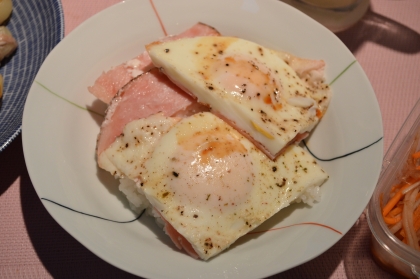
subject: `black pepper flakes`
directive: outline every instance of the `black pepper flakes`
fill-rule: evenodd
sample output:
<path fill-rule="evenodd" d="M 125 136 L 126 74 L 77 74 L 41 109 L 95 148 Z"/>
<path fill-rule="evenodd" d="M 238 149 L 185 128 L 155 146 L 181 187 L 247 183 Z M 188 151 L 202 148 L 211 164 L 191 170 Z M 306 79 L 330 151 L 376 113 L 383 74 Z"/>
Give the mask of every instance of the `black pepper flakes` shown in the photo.
<path fill-rule="evenodd" d="M 172 172 L 173 176 L 178 177 L 179 175 L 179 173 L 178 173 L 174 171 Z"/>
<path fill-rule="evenodd" d="M 281 183 L 276 183 L 276 186 L 281 187 L 282 187 L 286 184 L 286 180 L 287 179 L 283 178 Z"/>

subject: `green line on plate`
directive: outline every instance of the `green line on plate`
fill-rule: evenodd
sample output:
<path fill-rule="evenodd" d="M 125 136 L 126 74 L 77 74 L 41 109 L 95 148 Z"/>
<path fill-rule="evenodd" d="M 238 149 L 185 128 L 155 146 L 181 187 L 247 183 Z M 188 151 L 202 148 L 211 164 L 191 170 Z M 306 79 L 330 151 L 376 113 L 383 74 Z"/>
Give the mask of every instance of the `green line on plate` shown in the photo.
<path fill-rule="evenodd" d="M 355 60 L 349 64 L 340 74 L 329 83 L 330 86 L 340 77 L 355 63 L 358 61 Z"/>
<path fill-rule="evenodd" d="M 46 90 L 50 93 L 63 100 L 83 110 L 85 110 L 98 115 L 104 117 L 104 115 L 92 110 L 88 109 L 77 104 L 68 100 L 65 98 L 54 92 L 41 83 L 37 81 L 35 81 L 35 82 Z"/>

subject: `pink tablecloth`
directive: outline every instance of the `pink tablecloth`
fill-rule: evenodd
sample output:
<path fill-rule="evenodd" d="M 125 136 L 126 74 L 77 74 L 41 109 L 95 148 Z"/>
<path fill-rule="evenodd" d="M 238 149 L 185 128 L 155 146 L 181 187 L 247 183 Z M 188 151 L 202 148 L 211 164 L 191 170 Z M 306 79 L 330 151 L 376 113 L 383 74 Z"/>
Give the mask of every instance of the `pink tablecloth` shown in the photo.
<path fill-rule="evenodd" d="M 25 166 L 21 144 L 21 137 L 17 137 L 7 149 L 0 154 L 0 278 L 129 278 L 133 276 L 106 263 L 85 248 L 60 227 L 48 214 L 35 192 L 30 180 Z M 372 0 L 371 9 L 363 20 L 352 28 L 338 35 L 354 54 L 364 69 L 374 88 L 382 113 L 384 128 L 384 142 L 386 151 L 412 107 L 420 96 L 420 80 L 419 76 L 420 64 L 420 0 Z M 370 232 L 364 215 L 362 215 L 350 231 L 334 246 L 318 257 L 302 265 L 272 277 L 273 278 L 392 278 L 384 272 L 372 261 L 369 250 Z M 82 22 L 96 13 L 120 1 L 118 0 L 62 0 L 65 17 L 66 35 Z"/>

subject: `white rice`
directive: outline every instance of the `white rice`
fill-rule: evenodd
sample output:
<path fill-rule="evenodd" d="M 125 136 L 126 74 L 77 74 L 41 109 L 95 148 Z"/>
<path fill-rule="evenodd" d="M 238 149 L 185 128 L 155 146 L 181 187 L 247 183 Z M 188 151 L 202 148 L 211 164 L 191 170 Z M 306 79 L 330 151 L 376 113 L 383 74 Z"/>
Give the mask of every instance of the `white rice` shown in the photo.
<path fill-rule="evenodd" d="M 118 181 L 120 181 L 119 190 L 126 196 L 129 203 L 131 209 L 137 214 L 141 212 L 146 209 L 146 214 L 147 214 L 155 218 L 156 222 L 159 227 L 163 228 L 165 224 L 163 220 L 160 217 L 159 213 L 157 213 L 146 198 L 140 191 L 138 184 L 134 181 L 128 178 L 122 178 Z"/>
<path fill-rule="evenodd" d="M 148 201 L 145 196 L 138 191 L 136 183 L 132 180 L 128 178 L 122 178 L 118 181 L 120 181 L 119 190 L 123 193 L 124 193 L 127 198 L 129 202 L 130 207 L 134 212 L 139 213 L 145 209 L 150 207 L 150 203 Z"/>
<path fill-rule="evenodd" d="M 298 197 L 294 202 L 298 203 L 302 202 L 307 204 L 311 206 L 313 206 L 316 202 L 320 202 L 321 200 L 321 187 L 319 186 L 310 186 L 303 192 L 301 196 Z"/>

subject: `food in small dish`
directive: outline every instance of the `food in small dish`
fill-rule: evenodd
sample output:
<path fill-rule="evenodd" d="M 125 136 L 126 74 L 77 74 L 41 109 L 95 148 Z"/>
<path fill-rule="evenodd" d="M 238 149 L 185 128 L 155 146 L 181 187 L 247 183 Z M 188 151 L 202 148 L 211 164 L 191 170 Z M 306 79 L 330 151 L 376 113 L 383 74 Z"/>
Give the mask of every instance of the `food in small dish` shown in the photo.
<path fill-rule="evenodd" d="M 0 26 L 0 61 L 7 57 L 11 55 L 17 47 L 17 43 L 15 39 L 12 35 L 8 28 L 5 26 Z"/>
<path fill-rule="evenodd" d="M 11 0 L 0 0 L 0 61 L 1 61 L 6 57 L 7 57 L 13 53 L 17 46 L 17 42 L 16 41 L 7 27 L 4 25 L 6 22 L 10 17 L 12 13 L 13 6 Z"/>
<path fill-rule="evenodd" d="M 401 175 L 400 182 L 395 184 L 391 189 L 390 194 L 390 198 L 385 204 L 382 200 L 383 207 L 382 212 L 385 223 L 387 224 L 391 232 L 400 239 L 400 240 L 414 249 L 420 250 L 419 244 L 420 228 L 420 200 L 418 196 L 420 187 L 420 149 L 410 150 L 405 167 Z M 419 146 L 420 142 L 420 134 L 415 140 L 413 147 Z"/>
<path fill-rule="evenodd" d="M 0 0 L 0 25 L 2 25 L 10 16 L 12 12 L 13 6 L 12 1 L 10 0 Z"/>
<path fill-rule="evenodd" d="M 2 26 L 10 16 L 12 12 L 13 6 L 11 0 L 0 0 L 0 62 L 5 58 L 9 56 L 14 52 L 17 47 L 17 43 L 15 39 L 12 34 L 6 26 Z M 2 75 L 0 75 L 0 100 L 3 95 L 3 83 L 4 81 Z"/>
<path fill-rule="evenodd" d="M 420 277 L 419 224 L 419 216 L 420 158 L 420 99 L 419 99 L 394 140 L 384 158 L 384 169 L 368 206 L 367 219 L 372 234 L 371 248 L 372 256 L 376 263 L 384 269 L 400 277 L 409 278 L 416 278 Z"/>
<path fill-rule="evenodd" d="M 255 140 L 244 133 L 236 122 L 241 120 L 238 115 L 234 121 L 222 114 L 216 102 L 207 102 L 206 96 L 213 93 L 208 91 L 197 93 L 196 87 L 188 88 L 196 74 L 188 72 L 197 61 L 184 52 L 179 58 L 191 67 L 187 69 L 179 67 L 176 73 L 185 77 L 188 82 L 173 82 L 174 78 L 155 56 L 155 46 L 166 46 L 166 42 L 159 41 L 146 46 L 153 64 L 122 87 L 111 100 L 97 140 L 97 157 L 99 166 L 120 180 L 120 190 L 126 195 L 132 209 L 139 212 L 145 209 L 154 217 L 177 247 L 184 250 L 192 257 L 207 260 L 221 253 L 239 238 L 258 226 L 282 209 L 294 202 L 304 202 L 310 205 L 319 200 L 320 187 L 329 177 L 311 155 L 295 143 L 299 134 L 305 134 L 313 128 L 327 109 L 330 97 L 329 88 L 323 82 L 323 62 L 298 58 L 288 54 L 260 48 L 269 58 L 262 61 L 237 59 L 244 56 L 237 54 L 227 58 L 232 65 L 232 73 L 225 72 L 226 76 L 238 74 L 237 78 L 246 86 L 246 102 L 228 100 L 224 105 L 238 111 L 252 110 L 248 97 L 255 102 L 255 110 L 268 112 L 265 122 L 280 121 L 278 113 L 282 119 L 295 134 L 275 152 L 268 152 Z M 240 50 L 249 53 L 249 44 L 256 48 L 257 44 L 234 38 L 221 37 L 216 29 L 203 25 L 216 33 L 211 36 L 201 35 L 191 41 L 210 40 L 212 44 L 235 41 L 248 46 Z M 211 76 L 211 70 L 217 71 L 218 65 L 202 68 L 210 71 L 207 80 L 214 85 L 218 76 Z M 264 126 L 255 118 L 254 130 L 264 135 Z M 239 84 L 236 80 L 225 79 L 223 84 L 232 88 Z M 292 78 L 276 78 L 279 71 L 287 71 Z M 254 73 L 249 76 L 238 75 L 249 69 Z M 189 41 L 191 39 L 177 38 L 174 43 Z M 293 94 L 286 90 L 289 86 L 294 88 Z M 242 117 L 249 122 L 248 114 L 244 113 Z M 280 128 L 278 134 L 287 132 Z M 298 131 L 299 121 L 303 126 Z"/>
<path fill-rule="evenodd" d="M 5 58 L 9 56 L 14 52 L 17 47 L 17 43 L 16 41 L 9 30 L 4 26 L 0 26 L 0 62 Z M 0 73 L 0 99 L 2 98 L 3 94 L 3 83 L 4 81 L 2 76 Z"/>

